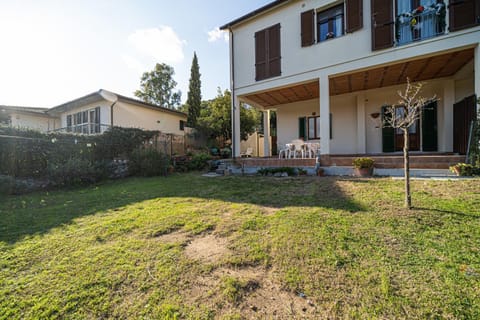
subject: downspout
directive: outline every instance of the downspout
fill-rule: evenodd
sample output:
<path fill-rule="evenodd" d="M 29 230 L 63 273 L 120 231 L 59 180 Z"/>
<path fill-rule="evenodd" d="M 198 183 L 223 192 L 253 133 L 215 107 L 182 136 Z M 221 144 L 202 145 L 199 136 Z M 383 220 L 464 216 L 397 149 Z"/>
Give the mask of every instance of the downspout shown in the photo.
<path fill-rule="evenodd" d="M 232 159 L 235 159 L 236 156 L 235 151 L 236 147 L 235 145 L 236 141 L 235 136 L 235 107 L 236 109 L 235 102 L 235 96 L 234 75 L 235 75 L 234 71 L 234 38 L 233 33 L 231 28 L 229 28 L 230 42 L 230 52 L 231 56 L 230 63 L 230 76 L 231 98 L 232 96 L 231 102 L 232 106 L 231 108 L 232 130 Z"/>
<path fill-rule="evenodd" d="M 110 107 L 111 113 L 111 127 L 113 127 L 113 118 L 114 120 L 113 115 L 113 108 L 117 102 L 116 100 L 115 103 L 114 101 Z"/>

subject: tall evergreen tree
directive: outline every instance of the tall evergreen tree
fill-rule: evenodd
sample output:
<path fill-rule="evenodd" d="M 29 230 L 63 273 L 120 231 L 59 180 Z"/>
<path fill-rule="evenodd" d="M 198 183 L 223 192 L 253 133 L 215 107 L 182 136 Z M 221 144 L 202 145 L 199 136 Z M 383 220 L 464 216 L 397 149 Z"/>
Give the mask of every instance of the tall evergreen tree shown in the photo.
<path fill-rule="evenodd" d="M 189 89 L 186 103 L 188 110 L 187 126 L 195 128 L 197 126 L 197 118 L 199 117 L 201 108 L 201 84 L 198 60 L 195 51 L 194 53 L 191 68 L 191 74 L 189 82 Z"/>

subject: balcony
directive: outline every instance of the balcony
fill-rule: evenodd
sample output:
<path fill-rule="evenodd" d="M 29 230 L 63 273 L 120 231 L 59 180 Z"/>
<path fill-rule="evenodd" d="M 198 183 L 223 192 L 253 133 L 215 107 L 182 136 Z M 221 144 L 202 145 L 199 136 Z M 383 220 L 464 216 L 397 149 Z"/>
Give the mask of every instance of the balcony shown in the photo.
<path fill-rule="evenodd" d="M 441 7 L 425 7 L 421 6 L 412 11 L 399 14 L 395 22 L 396 34 L 396 45 L 402 45 L 423 40 L 441 35 L 445 33 L 445 21 L 446 13 L 445 6 Z"/>
<path fill-rule="evenodd" d="M 74 125 L 57 129 L 53 130 L 53 132 L 70 133 L 83 134 L 87 135 L 100 134 L 104 132 L 110 128 L 111 126 L 106 124 L 90 123 L 86 123 L 82 124 Z"/>

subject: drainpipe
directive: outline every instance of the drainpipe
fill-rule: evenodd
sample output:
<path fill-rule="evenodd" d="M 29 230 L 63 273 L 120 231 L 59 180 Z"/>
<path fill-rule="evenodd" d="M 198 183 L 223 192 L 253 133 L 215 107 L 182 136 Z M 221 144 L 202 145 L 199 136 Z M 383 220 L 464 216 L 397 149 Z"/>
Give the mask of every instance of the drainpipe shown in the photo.
<path fill-rule="evenodd" d="M 101 89 L 100 89 L 98 93 L 101 97 L 107 101 L 113 102 L 111 103 L 110 110 L 111 126 L 112 128 L 114 124 L 113 119 L 114 121 L 113 114 L 113 108 L 118 101 L 118 96 L 115 94 L 111 92 Z"/>
<path fill-rule="evenodd" d="M 231 135 L 232 143 L 231 147 L 232 149 L 232 159 L 235 159 L 236 156 L 235 151 L 235 140 L 236 142 L 235 135 L 235 130 L 236 126 L 235 121 L 235 98 L 234 75 L 234 39 L 233 32 L 231 28 L 229 28 L 230 42 L 230 53 L 231 57 L 230 62 L 230 76 L 231 98 L 232 96 L 231 102 L 232 106 L 231 107 L 232 131 L 232 137 Z"/>
<path fill-rule="evenodd" d="M 111 127 L 113 127 L 113 118 L 114 120 L 113 116 L 114 112 L 113 114 L 113 108 L 117 102 L 116 100 L 115 103 L 114 101 L 110 107 L 111 115 Z"/>

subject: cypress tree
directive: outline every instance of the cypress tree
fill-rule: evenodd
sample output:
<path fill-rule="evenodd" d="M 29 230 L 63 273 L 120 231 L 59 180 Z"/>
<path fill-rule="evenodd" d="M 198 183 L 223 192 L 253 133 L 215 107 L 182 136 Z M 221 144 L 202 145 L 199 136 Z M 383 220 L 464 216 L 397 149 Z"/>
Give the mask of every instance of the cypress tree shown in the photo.
<path fill-rule="evenodd" d="M 197 126 L 197 119 L 200 115 L 201 101 L 201 85 L 199 67 L 198 61 L 195 51 L 194 54 L 191 67 L 191 74 L 189 82 L 189 89 L 186 103 L 188 110 L 187 126 L 194 128 L 198 127 Z"/>

